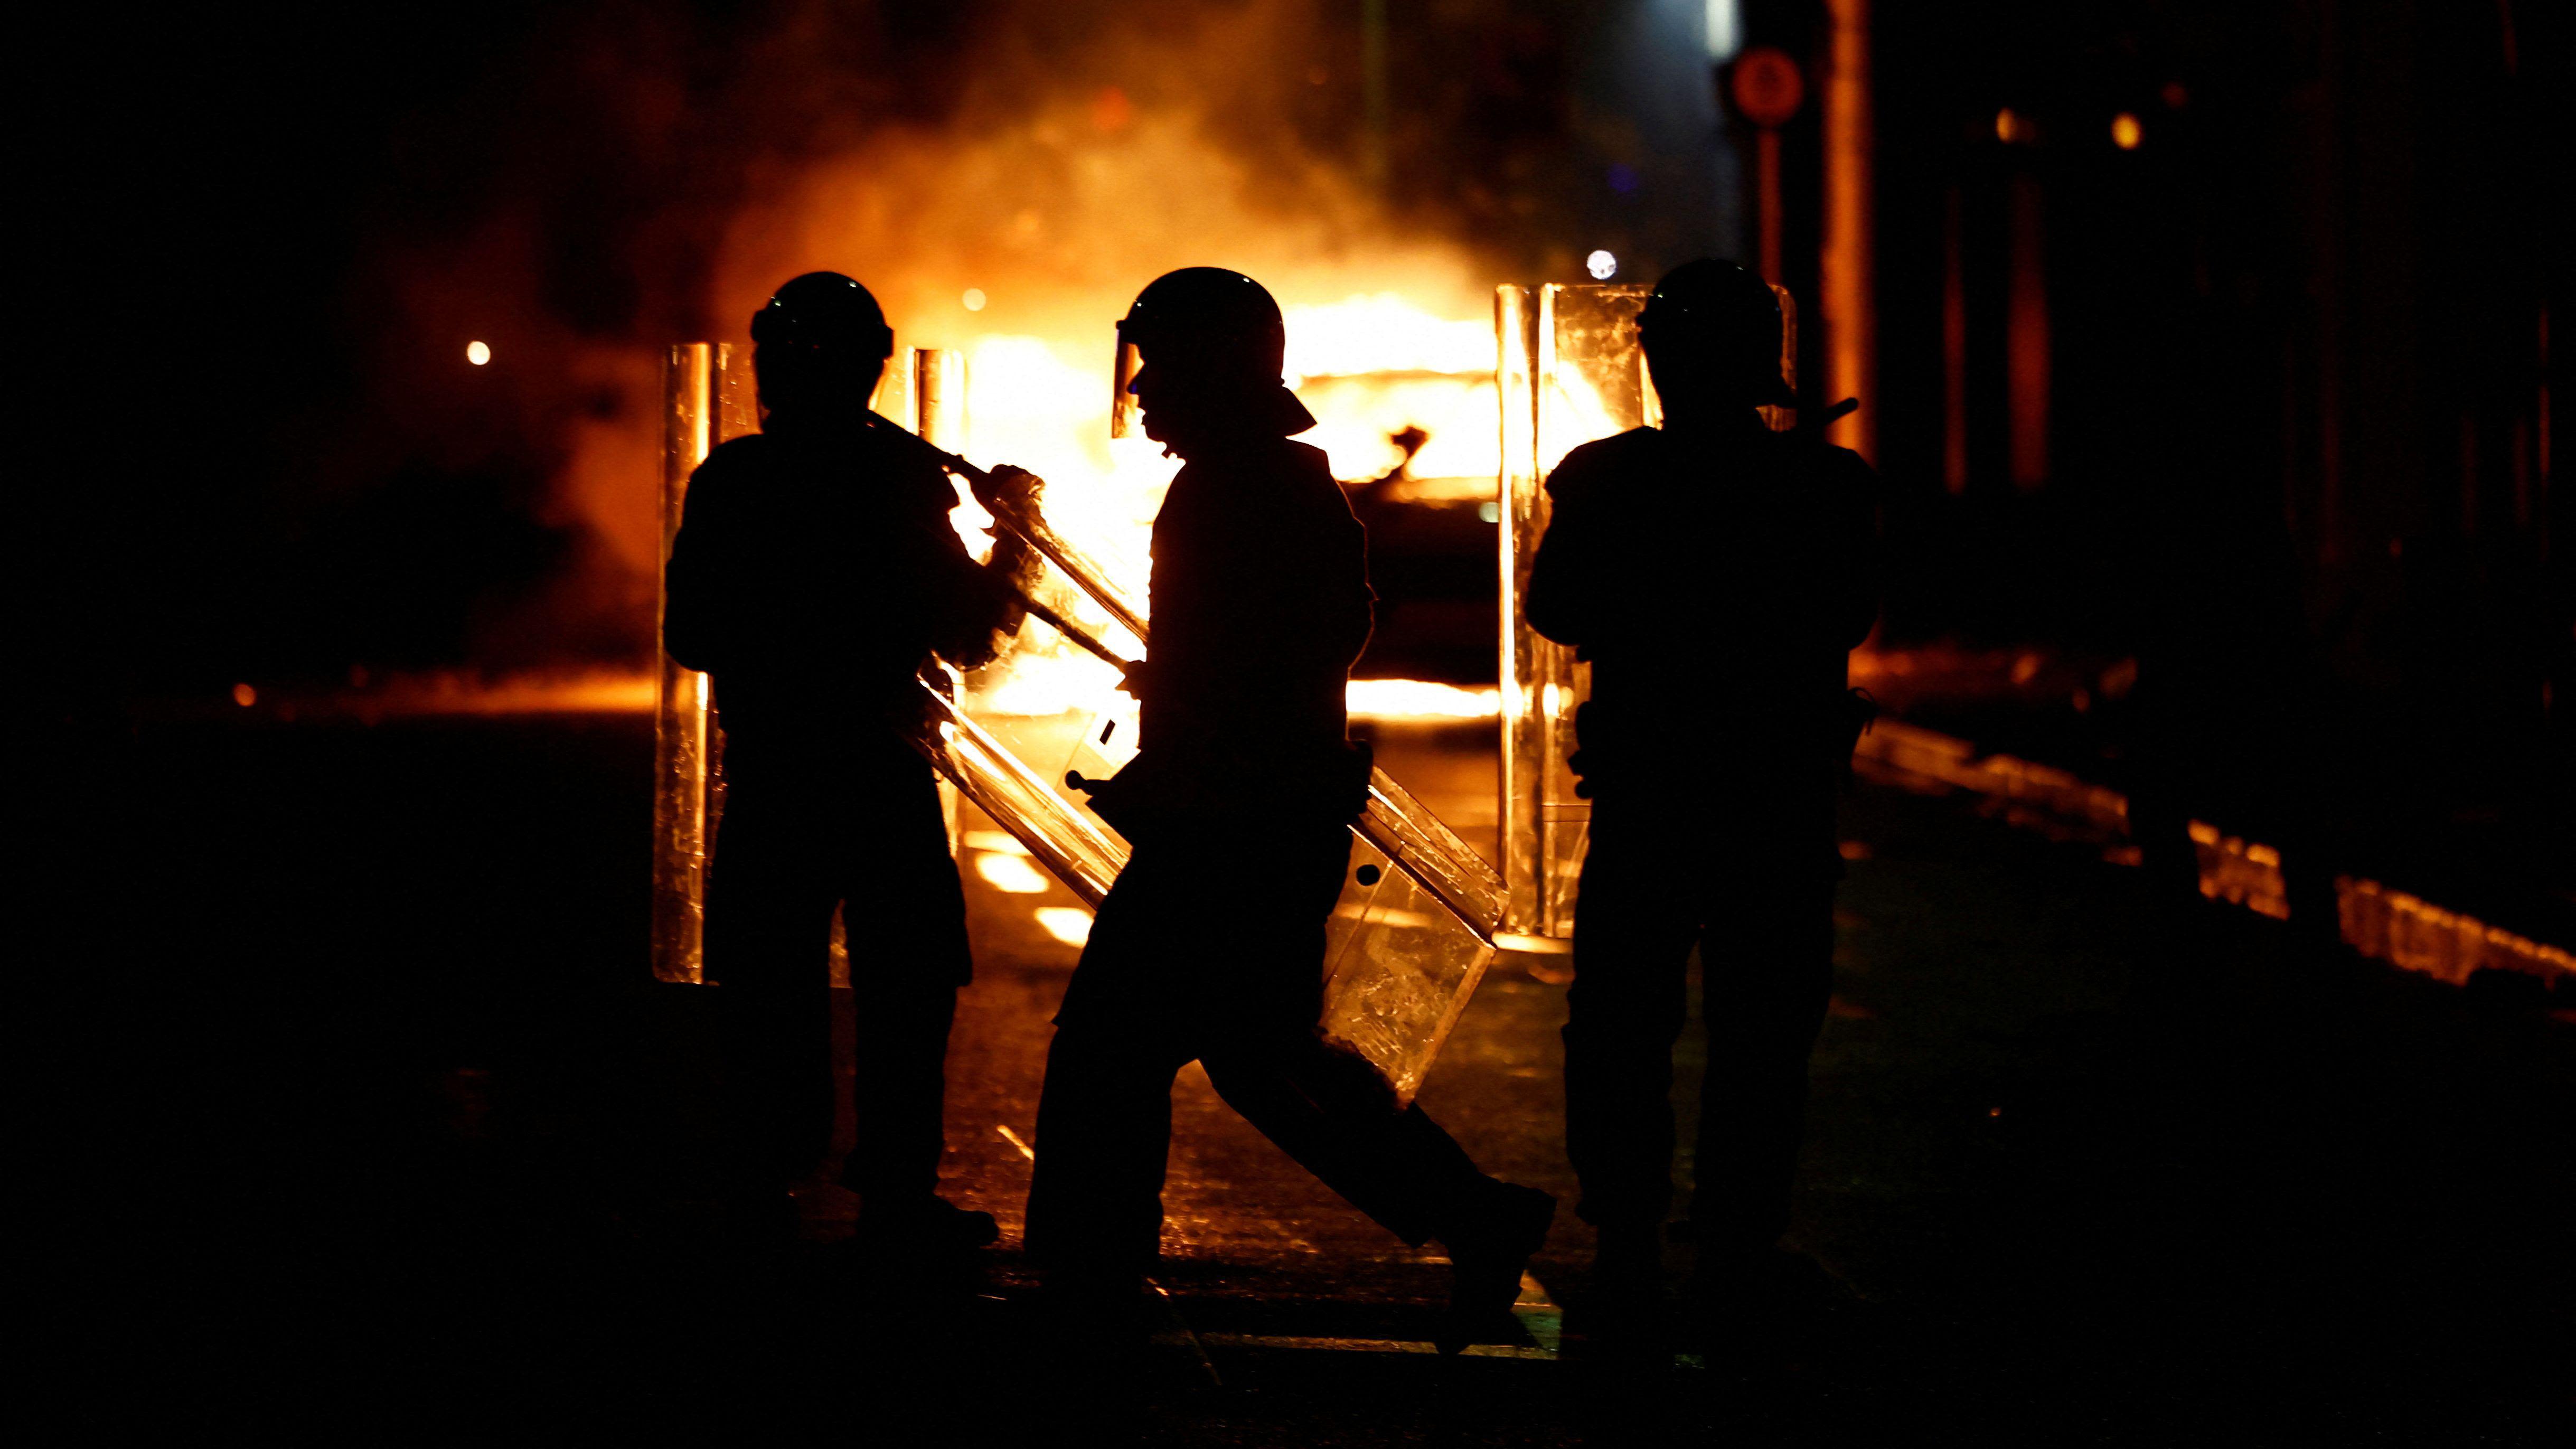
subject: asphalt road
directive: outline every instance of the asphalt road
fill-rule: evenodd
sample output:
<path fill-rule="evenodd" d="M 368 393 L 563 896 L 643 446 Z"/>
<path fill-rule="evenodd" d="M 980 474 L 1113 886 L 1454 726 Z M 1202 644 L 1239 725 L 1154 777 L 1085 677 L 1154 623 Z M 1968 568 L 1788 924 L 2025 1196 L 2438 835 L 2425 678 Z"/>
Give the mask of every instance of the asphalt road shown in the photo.
<path fill-rule="evenodd" d="M 2464 992 L 2297 946 L 2271 921 L 2147 896 L 2139 874 L 1982 818 L 1964 803 L 1863 788 L 1847 800 L 1836 1006 L 1822 1040 L 1793 1240 L 1830 1275 L 1827 1307 L 1792 1338 L 1640 1372 L 1586 1356 L 1587 1251 L 1561 1146 L 1558 971 L 1498 968 L 1467 1012 L 1422 1098 L 1486 1168 L 1565 1198 L 1509 1357 L 1419 1354 L 1446 1271 L 1343 1206 L 1221 1106 L 1194 1068 L 1177 1088 L 1162 1344 L 1137 1391 L 1068 1382 L 1015 1250 L 1047 1020 L 1076 955 L 1037 923 L 1062 892 L 1008 893 L 967 872 L 978 967 L 951 1048 L 947 1190 L 1003 1220 L 1005 1240 L 982 1280 L 934 1284 L 848 1250 L 849 1196 L 819 1182 L 804 1194 L 806 1243 L 783 1258 L 743 1261 L 705 1239 L 705 995 L 644 979 L 647 721 L 568 719 L 166 722 L 90 743 L 92 774 L 116 782 L 63 836 L 71 935 L 124 1025 L 123 1055 L 59 1078 L 95 1120 L 84 1178 L 117 1242 L 57 1334 L 79 1414 L 408 1442 L 671 1436 L 1040 1442 L 1132 1433 L 1151 1443 L 1309 1444 L 1666 1442 L 1679 1435 L 1866 1445 L 1934 1436 L 2049 1443 L 2567 1443 L 2573 1029 L 2505 993 Z M 1479 733 L 1383 734 L 1381 761 L 1466 832 L 1491 831 L 1491 753 Z"/>

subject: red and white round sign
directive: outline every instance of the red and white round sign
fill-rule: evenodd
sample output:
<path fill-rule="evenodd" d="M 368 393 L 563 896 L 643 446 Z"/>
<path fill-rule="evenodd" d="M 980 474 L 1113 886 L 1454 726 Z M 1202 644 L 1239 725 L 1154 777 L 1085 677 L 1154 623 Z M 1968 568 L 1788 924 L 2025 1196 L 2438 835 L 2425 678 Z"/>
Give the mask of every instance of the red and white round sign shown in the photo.
<path fill-rule="evenodd" d="M 1756 46 L 1743 51 L 1732 67 L 1730 79 L 1731 96 L 1743 116 L 1760 126 L 1777 128 L 1795 116 L 1804 98 L 1804 78 L 1797 64 L 1785 51 L 1773 46 Z"/>

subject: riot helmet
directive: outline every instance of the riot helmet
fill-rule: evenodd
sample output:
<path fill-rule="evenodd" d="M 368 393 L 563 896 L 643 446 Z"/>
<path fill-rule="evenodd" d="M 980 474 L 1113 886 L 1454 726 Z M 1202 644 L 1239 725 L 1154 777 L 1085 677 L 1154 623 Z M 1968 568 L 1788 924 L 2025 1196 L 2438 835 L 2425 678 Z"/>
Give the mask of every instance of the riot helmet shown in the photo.
<path fill-rule="evenodd" d="M 818 271 L 800 275 L 781 286 L 751 320 L 751 335 L 756 345 L 826 349 L 880 362 L 890 355 L 894 337 L 874 296 L 854 279 L 838 272 Z"/>
<path fill-rule="evenodd" d="M 760 404 L 771 412 L 855 404 L 863 409 L 893 347 L 893 334 L 876 299 L 857 280 L 836 272 L 819 271 L 801 275 L 784 284 L 750 320 Z"/>
<path fill-rule="evenodd" d="M 1140 292 L 1117 328 L 1110 435 L 1125 438 L 1140 429 L 1143 400 L 1135 389 L 1140 373 L 1150 363 L 1162 377 L 1174 379 L 1189 402 L 1223 408 L 1239 416 L 1247 410 L 1278 437 L 1312 428 L 1314 419 L 1282 384 L 1286 327 L 1280 307 L 1263 286 L 1245 274 L 1215 267 L 1190 267 L 1167 273 Z"/>
<path fill-rule="evenodd" d="M 1640 341 L 1657 376 L 1657 386 L 1670 397 L 1687 385 L 1715 386 L 1729 402 L 1782 407 L 1797 407 L 1795 394 L 1782 376 L 1783 315 L 1779 295 L 1760 276 L 1733 262 L 1703 259 L 1686 263 L 1663 276 L 1638 317 Z"/>

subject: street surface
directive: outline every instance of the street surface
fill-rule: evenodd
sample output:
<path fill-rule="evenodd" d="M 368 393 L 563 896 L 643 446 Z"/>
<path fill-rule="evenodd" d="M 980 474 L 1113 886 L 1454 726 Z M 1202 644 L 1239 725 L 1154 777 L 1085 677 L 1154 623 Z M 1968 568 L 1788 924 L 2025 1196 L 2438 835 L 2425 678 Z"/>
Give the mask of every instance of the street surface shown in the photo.
<path fill-rule="evenodd" d="M 1195 1067 L 1177 1085 L 1161 1334 L 1136 1393 L 1049 1377 L 1054 1342 L 1015 1252 L 1048 1019 L 1077 956 L 1037 915 L 1073 899 L 967 862 L 978 979 L 964 995 L 950 1059 L 948 1193 L 1001 1219 L 1006 1235 L 981 1281 L 941 1284 L 849 1251 L 850 1196 L 819 1181 L 804 1193 L 804 1244 L 783 1258 L 746 1261 L 708 1242 L 705 994 L 645 974 L 646 719 L 169 722 L 99 747 L 122 792 L 104 818 L 148 891 L 110 929 L 173 982 L 141 1006 L 175 1089 L 127 1092 L 134 1123 L 107 1147 L 143 1244 L 129 1315 L 140 1393 L 96 1408 L 377 1439 L 699 1438 L 1078 1442 L 1113 1430 L 1162 1444 L 1615 1444 L 1719 1433 L 1758 1443 L 2561 1443 L 2569 1404 L 2572 1028 L 2508 993 L 2455 989 L 2344 957 L 2304 954 L 2275 921 L 2146 895 L 2140 873 L 1984 818 L 1967 803 L 1863 786 L 1847 800 L 1835 1005 L 1821 1045 L 1793 1240 L 1829 1274 L 1829 1295 L 1796 1335 L 1635 1374 L 1587 1352 L 1587 1231 L 1561 1151 L 1562 958 L 1497 967 L 1465 1015 L 1421 1099 L 1486 1168 L 1564 1199 L 1522 1313 L 1526 1341 L 1466 1358 L 1423 1353 L 1446 1270 L 1346 1208 L 1221 1106 Z M 1380 763 L 1480 845 L 1492 834 L 1492 744 L 1482 730 L 1380 730 Z"/>

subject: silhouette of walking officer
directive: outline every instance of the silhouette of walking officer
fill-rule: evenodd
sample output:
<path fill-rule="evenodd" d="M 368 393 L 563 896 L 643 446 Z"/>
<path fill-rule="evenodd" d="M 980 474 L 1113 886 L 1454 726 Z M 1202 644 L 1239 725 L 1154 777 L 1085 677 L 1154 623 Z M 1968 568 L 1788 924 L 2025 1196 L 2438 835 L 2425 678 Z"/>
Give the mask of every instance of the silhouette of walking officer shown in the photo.
<path fill-rule="evenodd" d="M 1830 999 L 1836 793 L 1864 712 L 1847 687 L 1847 657 L 1876 619 L 1875 476 L 1854 452 L 1766 428 L 1755 408 L 1796 403 L 1777 371 L 1783 325 L 1775 296 L 1759 277 L 1730 263 L 1700 260 L 1667 274 L 1639 315 L 1640 335 L 1665 421 L 1576 448 L 1549 479 L 1553 517 L 1536 559 L 1526 612 L 1531 626 L 1592 661 L 1592 696 L 1579 713 L 1576 766 L 1594 803 L 1576 923 L 1566 1042 L 1568 1148 L 1583 1191 L 1578 1214 L 1598 1227 L 1597 1282 L 1613 1301 L 1639 1305 L 1661 1294 L 1661 1230 L 1672 1196 L 1671 1052 L 1685 1024 L 1685 963 L 1694 943 L 1702 951 L 1707 1052 L 1689 1229 L 1701 1246 L 1693 1290 L 1748 1307 L 1781 1285 L 1792 1173 L 1802 1130 L 1809 1053 Z"/>
<path fill-rule="evenodd" d="M 943 1250 L 980 1246 L 997 1236 L 990 1215 L 956 1209 L 935 1194 L 943 1137 L 944 1057 L 958 989 L 972 972 L 961 891 L 930 769 L 899 731 L 921 699 L 915 673 L 933 653 L 966 667 L 991 658 L 998 629 L 1015 621 L 1010 580 L 1033 563 L 1006 537 L 988 566 L 974 562 L 947 521 L 955 491 L 915 444 L 871 426 L 868 404 L 893 342 L 875 298 L 849 276 L 817 271 L 788 281 L 751 320 L 762 431 L 721 444 L 694 473 L 666 576 L 665 646 L 684 666 L 712 673 L 725 741 L 726 804 L 711 865 L 704 956 L 718 987 L 729 1199 L 739 1227 L 766 1236 L 793 1230 L 788 1187 L 828 1149 L 833 1117 L 827 960 L 833 910 L 844 906 L 857 1025 L 856 1144 L 842 1175 L 860 1195 L 862 1236 Z"/>
<path fill-rule="evenodd" d="M 1408 1243 L 1441 1240 L 1450 1254 L 1458 1326 L 1506 1313 L 1554 1212 L 1549 1195 L 1485 1176 L 1417 1104 L 1398 1112 L 1386 1083 L 1358 1054 L 1328 1046 L 1317 1029 L 1325 932 L 1350 857 L 1348 826 L 1365 805 L 1368 754 L 1346 740 L 1346 675 L 1372 630 L 1364 534 L 1319 450 L 1288 440 L 1315 420 L 1280 382 L 1285 336 L 1281 311 L 1258 282 L 1228 270 L 1190 267 L 1152 282 L 1120 323 L 1122 378 L 1130 346 L 1142 363 L 1130 386 L 1148 436 L 1185 460 L 1153 525 L 1150 656 L 1127 676 L 1140 705 L 1140 753 L 1112 780 L 1094 788 L 1095 808 L 1133 843 L 1133 856 L 1102 905 L 1055 1024 L 1040 1108 L 1027 1241 L 1061 1300 L 1107 1307 L 1129 1300 L 1158 1257 L 1173 1077 L 1197 1058 L 1224 1100 L 1342 1196 Z"/>

